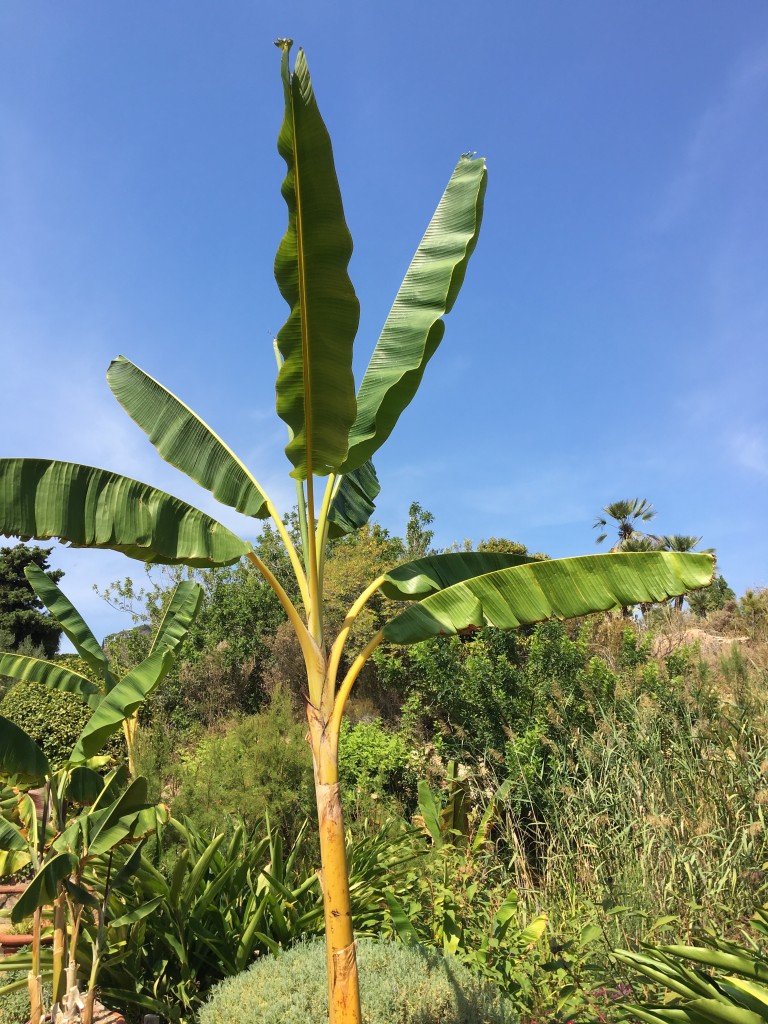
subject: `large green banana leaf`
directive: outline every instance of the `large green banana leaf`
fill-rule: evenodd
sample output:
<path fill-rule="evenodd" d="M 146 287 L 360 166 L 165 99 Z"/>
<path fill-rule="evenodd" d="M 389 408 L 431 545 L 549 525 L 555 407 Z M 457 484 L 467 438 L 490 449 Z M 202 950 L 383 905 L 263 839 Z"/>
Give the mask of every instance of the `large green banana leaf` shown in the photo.
<path fill-rule="evenodd" d="M 175 649 L 162 647 L 151 654 L 130 672 L 102 699 L 80 735 L 70 757 L 73 763 L 86 761 L 100 750 L 108 738 L 120 728 L 123 721 L 131 715 L 154 689 L 174 664 Z"/>
<path fill-rule="evenodd" d="M 80 819 L 83 827 L 87 856 L 96 856 L 131 837 L 138 820 L 137 816 L 145 811 L 154 809 L 148 800 L 147 779 L 140 776 L 132 781 L 123 793 L 111 804 Z"/>
<path fill-rule="evenodd" d="M 709 554 L 652 553 L 613 553 L 530 563 L 489 573 L 454 585 L 425 598 L 393 618 L 383 629 L 384 638 L 399 644 L 412 644 L 434 636 L 490 625 L 502 628 L 512 628 L 553 618 L 563 619 L 638 603 L 658 602 L 710 584 L 715 563 Z"/>
<path fill-rule="evenodd" d="M 107 659 L 98 641 L 73 605 L 53 580 L 35 564 L 30 564 L 25 569 L 25 575 L 36 594 L 51 613 L 75 647 L 81 658 L 99 675 L 103 677 L 108 688 L 114 683 L 110 674 Z"/>
<path fill-rule="evenodd" d="M 192 581 L 182 581 L 176 588 L 163 616 L 162 620 L 154 639 L 150 653 L 167 648 L 175 651 L 186 637 L 190 627 L 198 612 L 203 598 L 203 587 Z"/>
<path fill-rule="evenodd" d="M 482 215 L 487 176 L 484 160 L 464 156 L 459 160 L 401 285 L 371 358 L 357 395 L 357 415 L 350 435 L 349 453 L 340 470 L 347 473 L 365 463 L 387 439 L 401 414 L 415 395 L 427 365 L 442 340 L 445 327 L 442 317 L 452 308 L 464 279 L 468 263 L 477 243 Z"/>
<path fill-rule="evenodd" d="M 51 771 L 49 763 L 43 752 L 27 733 L 14 723 L 0 715 L 0 780 L 4 781 L 13 779 L 15 784 L 24 786 L 42 783 Z"/>
<path fill-rule="evenodd" d="M 331 503 L 328 518 L 329 527 L 328 534 L 329 538 L 333 539 L 352 533 L 367 523 L 375 508 L 374 500 L 380 491 L 380 485 L 373 463 L 369 460 L 360 467 L 343 476 Z"/>
<path fill-rule="evenodd" d="M 37 459 L 0 459 L 0 534 L 25 540 L 58 538 L 74 547 L 104 548 L 115 550 L 148 563 L 173 564 L 181 563 L 197 567 L 209 567 L 232 564 L 250 550 L 250 545 L 215 520 L 177 498 L 150 486 L 108 471 L 72 463 Z"/>
<path fill-rule="evenodd" d="M 28 842 L 15 825 L 0 816 L 0 878 L 13 874 L 30 862 L 30 854 Z"/>
<path fill-rule="evenodd" d="M 105 779 L 95 770 L 84 765 L 78 765 L 69 774 L 65 794 L 67 800 L 83 805 L 93 805 L 105 788 Z"/>
<path fill-rule="evenodd" d="M 147 436 L 164 460 L 187 474 L 200 485 L 210 491 L 217 500 L 247 515 L 262 518 L 269 517 L 265 497 L 251 473 L 215 432 L 177 397 L 122 355 L 111 363 L 107 373 L 107 381 L 116 398 Z"/>
<path fill-rule="evenodd" d="M 286 109 L 278 140 L 278 149 L 288 168 L 281 190 L 288 207 L 288 226 L 275 258 L 275 278 L 291 312 L 276 341 L 283 360 L 277 379 L 277 413 L 288 425 L 291 437 L 285 451 L 294 468 L 291 475 L 300 480 L 311 474 L 325 475 L 339 467 L 347 455 L 349 432 L 357 411 L 352 366 L 352 348 L 359 320 L 359 304 L 347 272 L 353 245 L 345 220 L 329 135 L 318 110 L 303 50 L 299 50 L 292 75 L 289 64 L 290 42 L 283 41 L 282 70 Z"/>
<path fill-rule="evenodd" d="M 384 575 L 384 582 L 380 588 L 383 595 L 394 600 L 420 600 L 424 597 L 466 580 L 500 570 L 530 563 L 533 559 L 528 556 L 498 552 L 451 552 L 451 553 L 427 556 L 399 565 Z"/>
<path fill-rule="evenodd" d="M 0 657 L 0 674 L 22 681 L 30 680 L 60 691 L 78 694 L 90 706 L 95 707 L 102 696 L 99 688 L 93 681 L 78 673 L 54 663 L 31 657 L 7 653 L 2 653 Z"/>
<path fill-rule="evenodd" d="M 13 923 L 18 923 L 31 915 L 39 907 L 50 905 L 59 894 L 59 887 L 63 880 L 75 871 L 78 865 L 78 858 L 71 853 L 65 852 L 56 855 L 45 863 L 38 873 L 32 880 L 11 911 L 11 919 Z"/>

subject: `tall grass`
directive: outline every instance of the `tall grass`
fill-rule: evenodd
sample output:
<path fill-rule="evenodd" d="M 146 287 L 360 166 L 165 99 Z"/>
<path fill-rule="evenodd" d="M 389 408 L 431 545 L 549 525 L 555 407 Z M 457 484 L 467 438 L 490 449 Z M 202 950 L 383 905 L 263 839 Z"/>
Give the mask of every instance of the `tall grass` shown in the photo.
<path fill-rule="evenodd" d="M 710 926 L 724 932 L 747 922 L 760 902 L 768 856 L 766 809 L 768 802 L 768 734 L 765 703 L 765 652 L 761 646 L 724 646 L 721 655 L 704 659 L 695 647 L 672 649 L 665 661 L 651 660 L 632 674 L 623 673 L 610 706 L 593 707 L 595 727 L 588 731 L 551 730 L 538 791 L 530 790 L 530 802 L 512 801 L 504 808 L 499 842 L 522 897 L 538 906 L 546 907 L 555 921 L 570 919 L 587 905 L 628 907 L 621 917 L 624 941 L 640 938 L 661 918 L 675 918 L 668 923 L 678 937 L 688 939 L 697 927 Z"/>

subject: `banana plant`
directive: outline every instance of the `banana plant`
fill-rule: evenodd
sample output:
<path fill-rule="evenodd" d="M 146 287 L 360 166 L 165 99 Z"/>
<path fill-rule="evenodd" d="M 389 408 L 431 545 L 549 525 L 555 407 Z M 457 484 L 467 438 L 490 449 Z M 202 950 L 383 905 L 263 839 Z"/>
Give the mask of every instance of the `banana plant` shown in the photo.
<path fill-rule="evenodd" d="M 97 976 L 105 939 L 110 892 L 139 864 L 135 858 L 111 871 L 117 848 L 142 840 L 157 824 L 165 810 L 148 803 L 146 778 L 134 778 L 133 751 L 139 707 L 170 669 L 202 599 L 202 588 L 194 582 L 182 582 L 173 594 L 156 635 L 150 655 L 119 681 L 113 674 L 102 649 L 77 611 L 50 578 L 36 567 L 29 567 L 27 578 L 88 665 L 101 677 L 101 685 L 78 673 L 52 662 L 11 654 L 0 655 L 0 671 L 19 679 L 31 679 L 79 695 L 94 710 L 64 765 L 54 770 L 41 748 L 19 727 L 0 715 L 0 782 L 16 791 L 16 807 L 8 817 L 0 818 L 0 874 L 14 872 L 31 865 L 36 873 L 11 913 L 14 923 L 33 915 L 33 941 L 28 981 L 33 1024 L 43 1017 L 41 957 L 41 915 L 43 906 L 53 905 L 54 931 L 52 988 L 59 1021 L 81 1020 L 86 1024 L 92 1019 Z M 91 968 L 86 994 L 81 997 L 78 979 L 77 951 L 85 912 L 90 910 L 96 922 L 90 957 Z M 104 777 L 98 772 L 110 759 L 99 754 L 106 741 L 122 727 L 128 747 L 129 769 L 119 765 Z M 89 879 L 89 871 L 106 860 L 108 867 L 101 887 Z M 29 790 L 42 789 L 40 813 Z M 141 907 L 134 908 L 133 915 L 152 912 Z"/>
<path fill-rule="evenodd" d="M 81 736 L 82 744 L 76 748 L 76 755 L 91 756 L 114 730 L 113 726 L 122 727 L 126 744 L 130 775 L 135 775 L 135 755 L 139 706 L 167 673 L 201 605 L 203 592 L 199 584 L 189 581 L 182 581 L 172 594 L 152 643 L 149 655 L 122 679 L 118 679 L 103 649 L 79 613 L 53 580 L 35 565 L 26 566 L 25 575 L 33 590 L 58 622 L 78 653 L 97 677 L 98 682 L 56 662 L 10 653 L 0 653 L 0 673 L 17 680 L 33 680 L 50 688 L 77 694 L 94 712 Z"/>
<path fill-rule="evenodd" d="M 133 856 L 121 865 L 119 848 L 142 841 L 168 812 L 148 801 L 146 779 L 139 777 L 129 782 L 126 768 L 120 765 L 103 776 L 97 769 L 110 759 L 97 756 L 82 758 L 82 734 L 67 764 L 54 771 L 40 747 L 19 727 L 0 715 L 0 780 L 17 789 L 17 824 L 5 818 L 0 819 L 0 847 L 6 859 L 6 870 L 31 866 L 35 874 L 11 912 L 13 923 L 33 917 L 33 942 L 27 965 L 32 1024 L 44 1018 L 42 952 L 42 908 L 53 907 L 52 1001 L 56 1019 L 65 1024 L 74 1021 L 90 1024 L 93 1016 L 97 976 L 104 943 L 107 907 L 111 887 L 130 875 L 139 862 Z M 85 993 L 81 993 L 78 978 L 78 948 L 84 916 L 90 910 L 97 924 L 91 947 L 91 969 Z M 95 865 L 107 863 L 106 882 L 99 887 L 90 876 Z M 4 970 L 20 966 L 16 957 L 3 963 Z M 35 788 L 41 808 L 30 793 Z"/>
<path fill-rule="evenodd" d="M 466 154 L 459 159 L 398 291 L 357 390 L 352 373 L 353 344 L 359 321 L 359 303 L 347 271 L 353 245 L 345 219 L 329 134 L 321 117 L 303 50 L 290 65 L 291 40 L 279 40 L 285 112 L 277 143 L 287 168 L 281 191 L 288 208 L 288 226 L 275 258 L 275 276 L 290 313 L 276 340 L 278 414 L 288 428 L 287 456 L 296 489 L 301 541 L 294 544 L 276 507 L 249 468 L 199 416 L 149 374 L 121 355 L 111 363 L 106 377 L 114 395 L 166 460 L 223 502 L 252 520 L 272 518 L 295 572 L 299 597 L 296 605 L 248 541 L 198 509 L 162 491 L 109 470 L 44 459 L 11 458 L 0 461 L 0 533 L 23 538 L 59 538 L 72 546 L 112 549 L 148 563 L 218 566 L 248 558 L 271 585 L 296 633 L 307 671 L 306 706 L 315 774 L 328 957 L 329 1011 L 332 1024 L 358 1024 L 361 1017 L 338 773 L 339 730 L 347 699 L 363 666 L 381 643 L 414 644 L 433 636 L 470 631 L 488 624 L 506 628 L 668 598 L 709 584 L 714 566 L 708 554 L 616 553 L 544 562 L 498 553 L 454 553 L 421 558 L 377 577 L 351 606 L 337 637 L 328 636 L 323 607 L 323 575 L 329 540 L 348 534 L 368 523 L 380 487 L 372 460 L 413 398 L 444 334 L 444 318 L 454 305 L 478 239 L 487 180 L 485 160 Z M 392 617 L 359 651 L 348 656 L 346 648 L 353 624 L 374 594 L 399 602 Z"/>

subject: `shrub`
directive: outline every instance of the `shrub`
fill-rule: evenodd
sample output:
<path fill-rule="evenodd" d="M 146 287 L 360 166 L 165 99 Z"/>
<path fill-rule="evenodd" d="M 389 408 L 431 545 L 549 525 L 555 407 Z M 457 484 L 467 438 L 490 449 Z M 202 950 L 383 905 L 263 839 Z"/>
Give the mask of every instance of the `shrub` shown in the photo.
<path fill-rule="evenodd" d="M 358 946 L 363 1024 L 511 1024 L 516 1018 L 510 1005 L 494 987 L 483 982 L 458 961 L 421 948 L 361 939 Z M 269 956 L 241 975 L 223 982 L 200 1012 L 199 1024 L 272 1024 L 276 1020 L 284 1024 L 322 1024 L 327 1021 L 326 972 L 325 944 L 321 939 L 297 946 L 280 956 Z"/>
<path fill-rule="evenodd" d="M 0 1024 L 25 1024 L 29 1020 L 30 1010 L 29 994 L 27 984 L 27 971 L 13 971 L 11 972 L 0 973 L 0 987 L 4 988 L 16 983 L 20 986 L 11 991 L 0 994 Z M 44 988 L 44 998 L 47 1004 L 50 1000 L 50 988 L 47 984 Z"/>
<path fill-rule="evenodd" d="M 74 694 L 52 690 L 41 684 L 28 680 L 13 686 L 5 695 L 0 703 L 0 714 L 22 728 L 39 745 L 55 769 L 66 760 L 91 715 L 91 711 L 81 698 Z"/>
<path fill-rule="evenodd" d="M 268 811 L 272 823 L 288 841 L 292 840 L 306 817 L 315 813 L 312 786 L 312 763 L 305 739 L 306 727 L 294 722 L 289 696 L 277 690 L 267 710 L 208 732 L 199 744 L 185 759 L 179 769 L 180 788 L 173 805 L 174 815 L 187 814 L 198 827 L 211 830 L 219 828 L 227 816 L 240 816 L 249 829 L 256 827 Z"/>

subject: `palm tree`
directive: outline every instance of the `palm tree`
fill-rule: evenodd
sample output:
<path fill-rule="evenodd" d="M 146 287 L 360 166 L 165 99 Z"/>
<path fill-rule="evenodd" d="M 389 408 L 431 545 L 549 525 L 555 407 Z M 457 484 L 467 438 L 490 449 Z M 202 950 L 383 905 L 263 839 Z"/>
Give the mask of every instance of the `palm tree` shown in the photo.
<path fill-rule="evenodd" d="M 612 551 L 625 550 L 624 546 L 626 542 L 641 536 L 635 527 L 638 522 L 646 522 L 654 518 L 657 513 L 646 499 L 633 498 L 614 502 L 605 506 L 602 510 L 604 514 L 596 517 L 593 528 L 599 528 L 605 531 L 598 536 L 596 543 L 601 544 L 609 534 L 605 530 L 609 519 L 618 524 L 618 541 L 611 549 Z"/>

